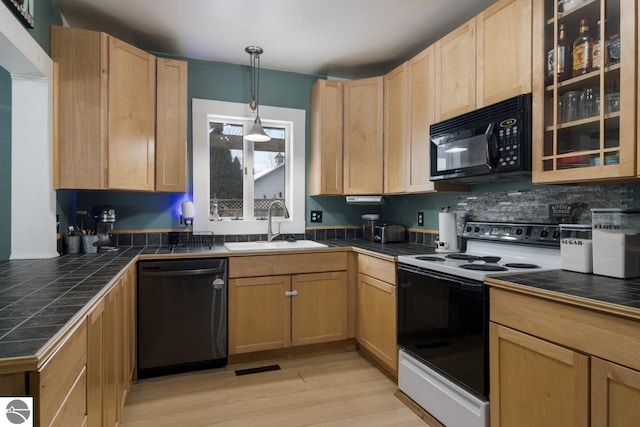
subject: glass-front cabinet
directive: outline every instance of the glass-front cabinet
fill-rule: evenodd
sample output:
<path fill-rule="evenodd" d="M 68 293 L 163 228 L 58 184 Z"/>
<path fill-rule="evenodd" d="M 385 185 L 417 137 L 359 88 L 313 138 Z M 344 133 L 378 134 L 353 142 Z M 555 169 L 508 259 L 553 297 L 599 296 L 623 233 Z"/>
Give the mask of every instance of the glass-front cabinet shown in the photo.
<path fill-rule="evenodd" d="M 633 177 L 637 175 L 636 147 L 637 93 L 636 68 L 636 34 L 637 0 L 536 0 L 537 22 L 534 26 L 541 30 L 534 38 L 534 90 L 533 181 L 541 183 L 598 181 Z"/>

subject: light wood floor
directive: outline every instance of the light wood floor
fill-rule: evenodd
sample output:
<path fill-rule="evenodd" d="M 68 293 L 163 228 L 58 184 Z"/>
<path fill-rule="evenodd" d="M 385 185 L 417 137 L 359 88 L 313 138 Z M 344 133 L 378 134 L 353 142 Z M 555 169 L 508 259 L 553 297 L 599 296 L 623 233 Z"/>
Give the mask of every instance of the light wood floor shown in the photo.
<path fill-rule="evenodd" d="M 397 385 L 356 352 L 342 353 L 294 359 L 229 366 L 225 369 L 215 370 L 143 380 L 133 386 L 123 413 L 121 427 L 135 426 L 182 426 L 189 427 L 213 425 L 236 426 L 412 426 L 429 426 L 422 419 L 395 397 Z M 234 370 L 266 365 L 278 363 L 282 370 L 239 376 L 235 375 Z"/>

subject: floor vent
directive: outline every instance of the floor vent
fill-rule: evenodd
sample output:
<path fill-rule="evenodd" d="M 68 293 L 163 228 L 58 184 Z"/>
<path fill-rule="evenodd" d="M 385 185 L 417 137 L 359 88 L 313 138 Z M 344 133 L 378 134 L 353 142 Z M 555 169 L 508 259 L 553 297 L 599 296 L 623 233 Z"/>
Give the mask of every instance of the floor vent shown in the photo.
<path fill-rule="evenodd" d="M 277 365 L 270 365 L 259 367 L 247 369 L 235 370 L 236 377 L 237 376 L 239 376 L 252 374 L 271 371 L 280 370 L 280 366 L 276 364 Z"/>

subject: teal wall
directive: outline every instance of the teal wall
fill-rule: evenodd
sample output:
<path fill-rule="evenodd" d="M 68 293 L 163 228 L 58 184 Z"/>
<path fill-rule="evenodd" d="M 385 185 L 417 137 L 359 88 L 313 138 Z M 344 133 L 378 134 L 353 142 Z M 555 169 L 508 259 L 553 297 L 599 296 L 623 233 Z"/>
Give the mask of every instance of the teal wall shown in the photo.
<path fill-rule="evenodd" d="M 11 79 L 9 73 L 4 69 L 0 67 L 0 205 L 4 207 L 0 212 L 0 260 L 9 260 L 11 243 L 10 237 L 11 223 Z M 34 0 L 34 29 L 28 29 L 29 33 L 46 52 L 50 53 L 50 40 L 49 29 L 52 24 L 58 25 L 62 23 L 60 13 L 51 0 Z"/>
<path fill-rule="evenodd" d="M 0 206 L 5 206 L 6 208 L 0 209 L 0 260 L 4 260 L 9 259 L 10 254 L 11 214 L 10 208 L 11 204 L 11 79 L 9 73 L 0 66 Z"/>

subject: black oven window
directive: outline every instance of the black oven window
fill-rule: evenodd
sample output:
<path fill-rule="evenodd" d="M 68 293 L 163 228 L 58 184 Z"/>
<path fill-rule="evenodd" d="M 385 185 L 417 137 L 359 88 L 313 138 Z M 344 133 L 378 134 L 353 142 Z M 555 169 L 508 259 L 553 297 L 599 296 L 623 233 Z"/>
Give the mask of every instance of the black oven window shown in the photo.
<path fill-rule="evenodd" d="M 487 334 L 488 322 L 486 307 L 485 287 L 480 283 L 476 286 L 461 286 L 457 283 L 405 271 L 398 271 L 398 344 L 417 357 L 447 376 L 457 381 L 475 393 L 484 396 L 488 395 L 487 366 Z"/>

